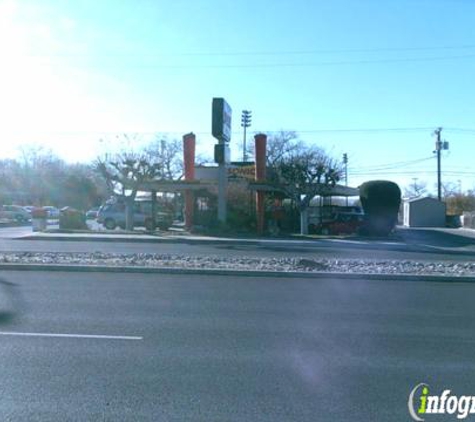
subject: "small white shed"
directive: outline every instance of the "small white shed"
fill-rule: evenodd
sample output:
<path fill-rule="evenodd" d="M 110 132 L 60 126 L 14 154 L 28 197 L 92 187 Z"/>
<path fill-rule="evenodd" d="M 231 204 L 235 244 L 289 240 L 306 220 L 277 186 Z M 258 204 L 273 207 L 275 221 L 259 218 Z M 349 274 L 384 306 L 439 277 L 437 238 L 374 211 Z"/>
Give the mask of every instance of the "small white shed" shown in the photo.
<path fill-rule="evenodd" d="M 405 201 L 404 204 L 404 226 L 411 227 L 445 227 L 446 219 L 446 204 L 434 198 L 425 197 L 423 198 L 417 198 Z"/>

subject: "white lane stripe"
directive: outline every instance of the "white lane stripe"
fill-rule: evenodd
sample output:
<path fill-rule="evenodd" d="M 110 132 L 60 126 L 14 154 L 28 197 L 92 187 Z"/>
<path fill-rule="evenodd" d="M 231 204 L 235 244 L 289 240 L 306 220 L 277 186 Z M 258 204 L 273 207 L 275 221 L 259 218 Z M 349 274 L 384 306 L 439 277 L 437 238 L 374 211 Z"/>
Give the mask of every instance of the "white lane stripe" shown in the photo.
<path fill-rule="evenodd" d="M 39 337 L 67 338 L 97 339 L 122 340 L 143 340 L 143 337 L 137 336 L 125 336 L 103 335 L 81 334 L 72 334 L 50 333 L 40 333 L 18 332 L 0 332 L 0 335 L 9 336 L 16 336 Z"/>

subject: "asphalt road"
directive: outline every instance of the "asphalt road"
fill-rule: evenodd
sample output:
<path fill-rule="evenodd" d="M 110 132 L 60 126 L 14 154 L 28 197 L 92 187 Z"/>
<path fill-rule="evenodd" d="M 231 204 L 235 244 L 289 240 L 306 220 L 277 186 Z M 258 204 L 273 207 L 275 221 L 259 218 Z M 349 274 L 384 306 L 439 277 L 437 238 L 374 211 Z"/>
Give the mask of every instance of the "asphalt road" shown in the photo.
<path fill-rule="evenodd" d="M 427 382 L 434 393 L 447 388 L 459 395 L 475 395 L 475 309 L 473 305 L 475 286 L 467 283 L 448 283 L 289 279 L 148 275 L 9 272 L 2 274 L 3 279 L 17 284 L 14 288 L 0 284 L 3 314 L 0 325 L 0 421 L 285 421 L 410 421 L 407 406 L 409 392 L 420 382 Z M 8 308 L 14 312 L 13 317 L 5 313 Z"/>

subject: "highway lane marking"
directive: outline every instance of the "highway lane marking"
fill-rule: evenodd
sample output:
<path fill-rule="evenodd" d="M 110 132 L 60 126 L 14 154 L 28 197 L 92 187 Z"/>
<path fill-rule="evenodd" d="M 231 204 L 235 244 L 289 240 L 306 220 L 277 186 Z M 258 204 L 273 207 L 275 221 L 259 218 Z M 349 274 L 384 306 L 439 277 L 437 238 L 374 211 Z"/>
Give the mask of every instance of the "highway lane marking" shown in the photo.
<path fill-rule="evenodd" d="M 36 337 L 64 338 L 94 339 L 115 340 L 126 340 L 139 341 L 144 339 L 140 336 L 125 336 L 105 335 L 83 334 L 74 334 L 52 333 L 43 333 L 21 332 L 0 332 L 0 335 L 7 336 L 13 336 Z"/>

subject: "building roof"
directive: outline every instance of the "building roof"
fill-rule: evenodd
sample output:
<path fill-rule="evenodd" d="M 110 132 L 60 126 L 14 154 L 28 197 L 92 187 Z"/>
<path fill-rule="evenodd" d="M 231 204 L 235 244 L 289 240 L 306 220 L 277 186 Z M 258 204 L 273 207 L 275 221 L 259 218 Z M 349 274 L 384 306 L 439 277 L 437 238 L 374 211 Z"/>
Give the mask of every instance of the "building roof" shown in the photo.
<path fill-rule="evenodd" d="M 411 203 L 425 201 L 440 203 L 445 205 L 441 200 L 440 202 L 437 198 L 429 197 L 416 197 L 418 198 L 406 199 L 405 202 Z"/>

